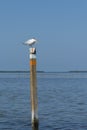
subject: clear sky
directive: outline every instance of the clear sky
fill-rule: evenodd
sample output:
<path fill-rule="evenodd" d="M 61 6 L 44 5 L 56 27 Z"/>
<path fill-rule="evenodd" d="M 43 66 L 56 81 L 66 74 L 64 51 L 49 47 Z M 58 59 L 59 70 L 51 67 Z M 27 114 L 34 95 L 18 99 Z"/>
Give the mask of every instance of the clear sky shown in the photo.
<path fill-rule="evenodd" d="M 81 70 L 87 70 L 87 0 L 0 0 L 0 70 L 29 70 L 29 62 L 28 47 L 22 45 L 23 42 L 35 36 L 38 40 L 37 49 L 37 62 L 38 60 L 37 68 L 38 70 L 51 71 L 60 71 Z"/>

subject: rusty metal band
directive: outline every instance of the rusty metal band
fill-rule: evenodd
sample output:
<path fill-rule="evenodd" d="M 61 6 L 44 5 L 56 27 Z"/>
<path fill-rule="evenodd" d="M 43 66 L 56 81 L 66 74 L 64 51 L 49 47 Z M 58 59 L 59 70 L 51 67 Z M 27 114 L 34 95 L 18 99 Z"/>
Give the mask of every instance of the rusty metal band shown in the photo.
<path fill-rule="evenodd" d="M 36 65 L 36 59 L 30 59 L 30 65 Z"/>

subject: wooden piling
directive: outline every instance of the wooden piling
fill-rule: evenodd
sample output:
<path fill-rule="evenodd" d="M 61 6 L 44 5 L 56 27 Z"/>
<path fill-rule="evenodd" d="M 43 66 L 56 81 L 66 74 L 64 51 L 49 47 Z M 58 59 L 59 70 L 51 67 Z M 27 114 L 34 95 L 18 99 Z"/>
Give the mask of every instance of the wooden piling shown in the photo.
<path fill-rule="evenodd" d="M 31 106 L 32 114 L 31 112 L 32 116 L 32 130 L 38 130 L 39 125 L 38 114 L 38 106 L 37 91 L 37 87 L 36 72 L 36 48 L 30 48 L 30 88 L 31 102 Z"/>

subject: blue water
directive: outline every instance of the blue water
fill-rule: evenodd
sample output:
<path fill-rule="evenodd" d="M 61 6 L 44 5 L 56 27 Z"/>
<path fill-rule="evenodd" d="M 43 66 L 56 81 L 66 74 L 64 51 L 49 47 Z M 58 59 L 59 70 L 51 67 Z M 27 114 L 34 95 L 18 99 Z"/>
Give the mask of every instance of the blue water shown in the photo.
<path fill-rule="evenodd" d="M 87 130 L 87 73 L 40 73 L 37 75 L 38 91 L 38 104 L 39 122 L 39 130 Z M 31 118 L 30 99 L 30 85 L 29 74 L 23 73 L 22 74 L 18 73 L 0 73 L 0 130 L 32 130 L 31 125 Z"/>

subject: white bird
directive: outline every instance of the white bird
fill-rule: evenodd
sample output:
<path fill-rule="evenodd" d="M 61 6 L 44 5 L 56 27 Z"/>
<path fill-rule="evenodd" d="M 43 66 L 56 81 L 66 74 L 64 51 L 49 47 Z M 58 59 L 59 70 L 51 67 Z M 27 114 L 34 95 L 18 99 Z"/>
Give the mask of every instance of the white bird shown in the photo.
<path fill-rule="evenodd" d="M 37 40 L 33 38 L 28 40 L 23 44 L 31 46 L 35 44 L 37 41 Z"/>

